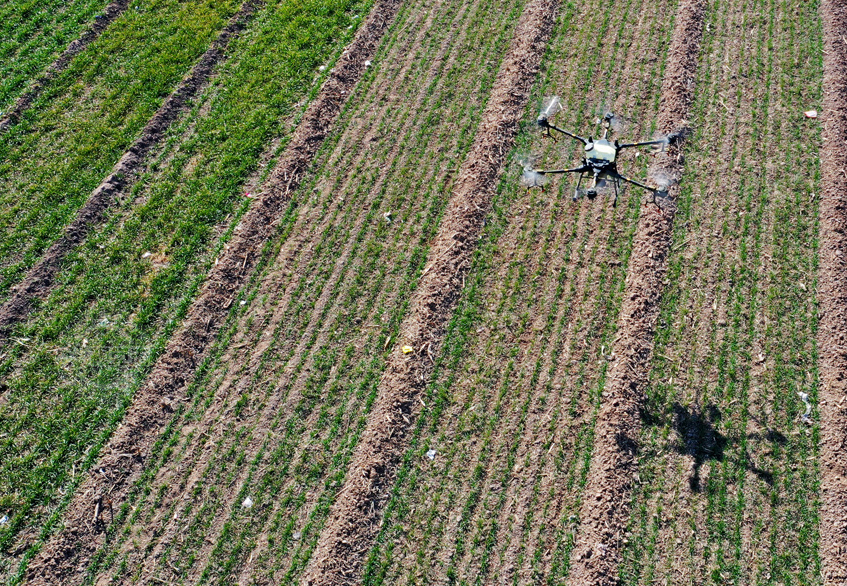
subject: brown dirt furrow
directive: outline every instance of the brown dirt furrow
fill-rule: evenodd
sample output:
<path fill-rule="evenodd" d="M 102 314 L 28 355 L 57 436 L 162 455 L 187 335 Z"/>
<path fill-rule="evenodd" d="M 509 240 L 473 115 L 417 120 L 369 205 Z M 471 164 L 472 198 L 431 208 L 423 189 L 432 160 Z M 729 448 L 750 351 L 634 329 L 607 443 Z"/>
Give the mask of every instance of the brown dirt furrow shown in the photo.
<path fill-rule="evenodd" d="M 823 139 L 821 152 L 820 255 L 818 294 L 820 306 L 820 325 L 817 338 L 820 359 L 821 471 L 822 506 L 821 515 L 821 550 L 824 584 L 847 584 L 847 461 L 844 456 L 847 446 L 847 309 L 847 160 L 847 46 L 843 35 L 847 28 L 847 4 L 841 0 L 822 0 L 820 6 L 824 36 L 823 121 Z"/>
<path fill-rule="evenodd" d="M 131 0 L 115 0 L 104 9 L 103 14 L 96 17 L 94 23 L 77 39 L 70 43 L 65 50 L 33 84 L 31 88 L 20 97 L 8 113 L 0 121 L 0 133 L 16 123 L 22 114 L 41 93 L 46 85 L 68 66 L 73 57 L 81 52 L 91 43 L 121 14 L 126 10 Z"/>
<path fill-rule="evenodd" d="M 111 173 L 94 191 L 61 236 L 29 271 L 20 283 L 12 288 L 12 295 L 0 308 L 0 343 L 4 343 L 13 326 L 23 320 L 30 311 L 34 300 L 45 297 L 51 290 L 64 258 L 71 250 L 82 243 L 91 229 L 102 221 L 105 213 L 117 199 L 132 183 L 132 178 L 142 167 L 150 150 L 161 142 L 167 130 L 185 108 L 187 104 L 208 82 L 216 65 L 220 62 L 231 39 L 242 31 L 258 8 L 262 6 L 262 0 L 247 0 L 200 59 L 191 72 L 165 101 L 143 129 L 140 135 L 116 164 Z"/>
<path fill-rule="evenodd" d="M 172 417 L 168 405 L 179 402 L 201 359 L 213 341 L 236 295 L 257 263 L 263 244 L 273 233 L 289 193 L 299 185 L 319 148 L 332 128 L 347 97 L 365 69 L 365 61 L 372 57 L 381 39 L 400 7 L 400 0 L 383 0 L 376 3 L 354 38 L 345 50 L 314 102 L 310 105 L 285 152 L 266 183 L 263 194 L 243 218 L 226 250 L 212 270 L 197 299 L 192 306 L 181 329 L 175 334 L 154 366 L 147 382 L 137 394 L 124 420 L 107 445 L 94 473 L 80 486 L 65 515 L 65 529 L 48 542 L 31 563 L 27 578 L 31 584 L 53 584 L 74 581 L 84 573 L 87 561 L 103 540 L 103 526 L 92 518 L 98 504 L 106 494 L 116 508 L 123 501 L 144 468 L 156 439 Z"/>
<path fill-rule="evenodd" d="M 376 532 L 384 503 L 400 457 L 405 450 L 412 421 L 419 410 L 419 397 L 432 367 L 428 351 L 437 351 L 448 319 L 460 294 L 465 273 L 476 244 L 495 187 L 528 99 L 531 86 L 558 9 L 557 0 L 535 0 L 527 5 L 516 28 L 511 45 L 501 67 L 475 140 L 447 208 L 407 317 L 402 325 L 397 345 L 389 357 L 386 371 L 364 433 L 356 449 L 345 481 L 318 542 L 304 581 L 308 584 L 354 584 L 361 571 L 361 564 Z M 407 356 L 401 348 L 408 345 L 415 351 Z"/>
<path fill-rule="evenodd" d="M 596 423 L 591 464 L 580 513 L 580 522 L 568 583 L 575 585 L 589 584 L 598 585 L 616 584 L 628 514 L 629 493 L 633 483 L 643 390 L 648 377 L 653 335 L 661 297 L 672 233 L 677 189 L 673 188 L 661 215 L 649 206 L 644 208 L 637 228 L 622 305 L 618 341 L 614 346 L 615 361 L 609 375 Z M 693 96 L 694 82 L 706 7 L 706 0 L 684 0 L 679 6 L 667 64 L 658 119 L 658 129 L 666 133 L 684 125 Z M 678 147 L 673 147 L 651 167 L 651 173 L 664 172 L 678 180 L 682 171 L 682 159 Z"/>

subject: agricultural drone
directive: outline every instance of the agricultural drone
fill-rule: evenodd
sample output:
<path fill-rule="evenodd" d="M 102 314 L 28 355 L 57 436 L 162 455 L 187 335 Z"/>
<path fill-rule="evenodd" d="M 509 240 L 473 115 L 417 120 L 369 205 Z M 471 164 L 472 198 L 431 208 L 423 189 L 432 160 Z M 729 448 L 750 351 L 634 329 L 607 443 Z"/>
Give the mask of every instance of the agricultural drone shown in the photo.
<path fill-rule="evenodd" d="M 546 136 L 556 139 L 553 130 L 583 143 L 584 153 L 581 165 L 573 168 L 537 170 L 533 168 L 531 160 L 522 161 L 523 169 L 522 184 L 528 188 L 537 187 L 542 188 L 548 182 L 548 175 L 574 173 L 579 175 L 573 198 L 574 202 L 584 195 L 593 200 L 598 195 L 598 191 L 608 187 L 610 182 L 614 190 L 614 207 L 617 203 L 620 182 L 626 182 L 649 191 L 653 196 L 652 202 L 661 210 L 657 202 L 657 197 L 667 197 L 671 180 L 660 181 L 655 188 L 622 175 L 617 168 L 617 158 L 619 151 L 627 148 L 649 146 L 662 149 L 668 145 L 676 143 L 682 136 L 681 130 L 653 140 L 630 143 L 620 143 L 617 139 L 609 140 L 609 130 L 615 131 L 615 124 L 618 119 L 612 112 L 605 113 L 601 121 L 603 128 L 602 139 L 585 138 L 558 127 L 548 120 L 562 109 L 559 98 L 554 96 L 545 101 L 536 122 Z M 583 180 L 590 180 L 590 185 L 586 190 L 581 189 Z"/>

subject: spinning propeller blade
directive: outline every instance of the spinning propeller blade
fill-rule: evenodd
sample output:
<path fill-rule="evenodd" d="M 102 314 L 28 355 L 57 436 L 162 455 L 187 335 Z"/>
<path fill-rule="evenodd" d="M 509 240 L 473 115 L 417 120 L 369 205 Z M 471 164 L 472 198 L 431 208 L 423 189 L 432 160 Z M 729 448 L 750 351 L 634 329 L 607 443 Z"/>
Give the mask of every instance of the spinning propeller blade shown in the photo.
<path fill-rule="evenodd" d="M 655 184 L 655 196 L 663 198 L 667 198 L 669 194 L 669 189 L 677 183 L 676 179 L 666 172 L 661 170 L 655 171 L 650 174 L 650 180 Z"/>
<path fill-rule="evenodd" d="M 534 170 L 534 164 L 538 161 L 538 156 L 528 155 L 520 155 L 517 159 L 518 164 L 523 168 L 521 179 L 521 184 L 528 189 L 534 187 L 543 187 L 548 183 L 550 179 L 547 175 L 538 172 Z"/>
<path fill-rule="evenodd" d="M 552 117 L 563 109 L 560 98 L 557 96 L 550 96 L 543 100 L 540 112 L 538 117 L 538 121 L 545 121 Z"/>

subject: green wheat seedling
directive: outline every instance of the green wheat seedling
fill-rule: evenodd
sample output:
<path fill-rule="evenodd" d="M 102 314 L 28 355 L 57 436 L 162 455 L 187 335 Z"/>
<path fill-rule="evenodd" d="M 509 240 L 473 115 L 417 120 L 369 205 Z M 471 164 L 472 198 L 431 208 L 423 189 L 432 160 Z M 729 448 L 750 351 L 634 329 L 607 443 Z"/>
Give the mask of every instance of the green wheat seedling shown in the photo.
<path fill-rule="evenodd" d="M 55 59 L 94 22 L 108 4 L 107 0 L 91 0 L 84 2 L 67 3 L 57 0 L 42 2 L 24 0 L 5 3 L 0 8 L 0 81 L 0 112 L 7 112 L 17 98 L 30 88 L 34 79 L 38 78 Z"/>

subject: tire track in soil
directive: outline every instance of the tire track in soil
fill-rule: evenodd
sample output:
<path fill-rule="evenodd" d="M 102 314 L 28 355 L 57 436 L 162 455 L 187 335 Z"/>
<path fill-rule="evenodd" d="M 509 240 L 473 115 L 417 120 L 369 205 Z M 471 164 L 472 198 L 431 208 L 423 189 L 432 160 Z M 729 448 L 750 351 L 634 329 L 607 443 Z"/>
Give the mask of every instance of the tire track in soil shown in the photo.
<path fill-rule="evenodd" d="M 617 568 L 621 560 L 621 551 L 629 513 L 629 496 L 635 472 L 635 456 L 640 425 L 640 407 L 649 369 L 652 341 L 670 246 L 678 187 L 673 187 L 660 215 L 649 207 L 644 208 L 638 225 L 628 271 L 619 327 L 619 342 L 613 345 L 613 353 L 617 358 L 611 369 L 596 422 L 591 462 L 579 516 L 580 523 L 567 584 L 579 585 L 584 584 L 607 585 L 617 584 Z M 679 7 L 665 75 L 657 130 L 667 132 L 684 125 L 693 97 L 694 81 L 706 8 L 706 0 L 684 0 Z M 651 172 L 664 172 L 678 180 L 683 169 L 679 146 L 673 146 L 658 162 L 651 165 Z"/>
<path fill-rule="evenodd" d="M 559 3 L 554 0 L 536 0 L 527 6 L 517 26 L 510 49 L 504 60 L 474 143 L 429 254 L 431 261 L 425 268 L 408 314 L 401 327 L 398 343 L 388 358 L 387 368 L 361 440 L 357 446 L 344 484 L 332 509 L 304 578 L 306 584 L 352 584 L 360 574 L 364 556 L 370 548 L 398 461 L 405 449 L 412 422 L 418 411 L 418 399 L 432 368 L 428 353 L 438 350 L 445 325 L 462 288 L 464 275 L 491 200 L 491 195 L 516 132 L 518 119 L 523 114 L 532 82 L 554 22 Z M 417 351 L 408 359 L 399 348 L 410 345 Z"/>
<path fill-rule="evenodd" d="M 821 509 L 821 550 L 824 584 L 835 586 L 847 583 L 847 438 L 847 295 L 847 170 L 847 51 L 844 33 L 847 29 L 847 3 L 841 0 L 821 0 L 820 9 L 824 32 L 823 127 L 821 154 L 820 261 L 818 292 L 820 311 L 818 338 L 821 383 L 820 398 L 821 430 L 820 448 L 822 504 Z"/>
<path fill-rule="evenodd" d="M 20 283 L 11 288 L 12 295 L 0 308 L 0 345 L 5 344 L 12 328 L 24 319 L 31 310 L 35 300 L 48 295 L 61 268 L 62 261 L 71 250 L 82 243 L 90 231 L 102 221 L 106 212 L 133 183 L 133 178 L 141 168 L 151 150 L 161 142 L 170 126 L 185 109 L 189 101 L 197 95 L 207 84 L 216 66 L 224 57 L 229 42 L 243 31 L 256 11 L 263 5 L 262 0 L 247 0 L 233 17 L 176 90 L 169 96 L 143 129 L 140 135 L 116 164 L 112 171 L 94 191 L 58 240 L 52 244 L 39 261 L 29 270 Z"/>
<path fill-rule="evenodd" d="M 381 39 L 400 7 L 401 0 L 383 0 L 375 5 L 353 40 L 341 56 L 332 73 L 307 111 L 279 162 L 266 183 L 265 193 L 245 215 L 227 249 L 211 272 L 197 300 L 190 309 L 182 327 L 169 342 L 123 421 L 106 447 L 95 470 L 80 486 L 64 517 L 65 529 L 52 538 L 33 560 L 27 572 L 27 582 L 34 584 L 52 584 L 79 580 L 84 573 L 86 563 L 103 541 L 102 528 L 93 518 L 95 509 L 105 495 L 118 507 L 141 474 L 158 436 L 171 419 L 170 410 L 163 400 L 179 401 L 206 351 L 215 338 L 239 289 L 243 286 L 259 258 L 262 245 L 273 233 L 290 193 L 304 178 L 313 158 L 332 128 L 339 112 L 365 69 L 365 61 L 372 57 Z"/>
<path fill-rule="evenodd" d="M 23 113 L 39 96 L 47 84 L 66 68 L 74 56 L 82 52 L 90 44 L 99 37 L 106 28 L 128 8 L 130 0 L 115 0 L 104 9 L 102 16 L 96 17 L 94 22 L 89 29 L 82 33 L 79 38 L 70 43 L 64 51 L 33 84 L 31 88 L 18 98 L 11 110 L 0 121 L 0 132 L 4 131 L 11 126 L 17 123 Z"/>

